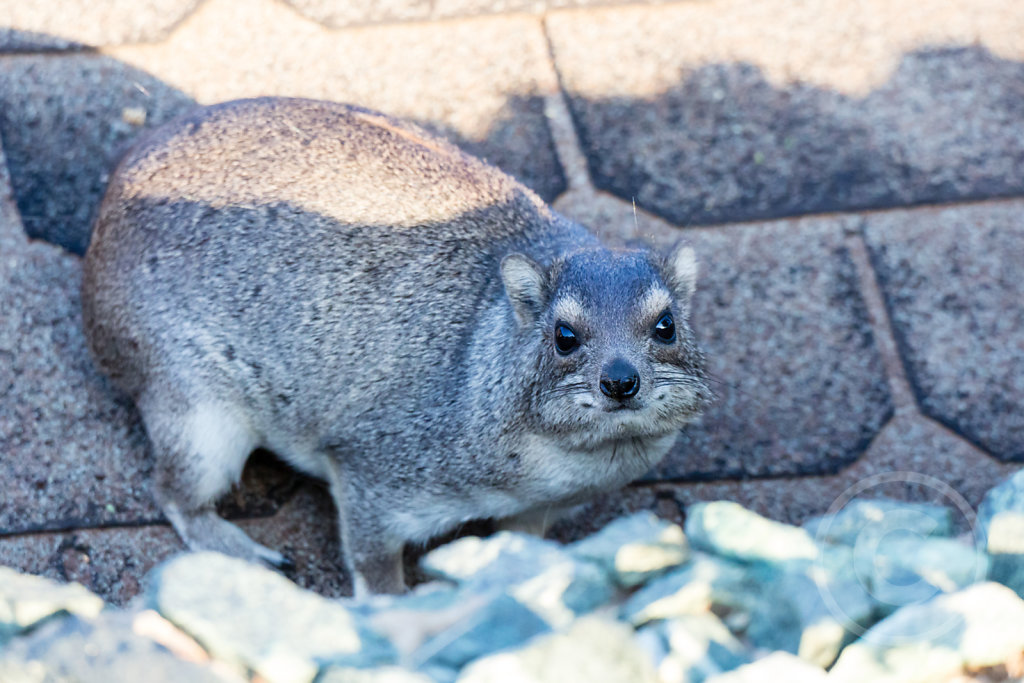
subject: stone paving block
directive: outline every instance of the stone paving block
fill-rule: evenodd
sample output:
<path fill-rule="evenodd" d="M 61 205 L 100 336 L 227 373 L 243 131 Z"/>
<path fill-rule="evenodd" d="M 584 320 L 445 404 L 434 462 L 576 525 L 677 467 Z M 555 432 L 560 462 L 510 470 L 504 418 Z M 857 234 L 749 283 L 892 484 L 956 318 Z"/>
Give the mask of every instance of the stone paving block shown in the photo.
<path fill-rule="evenodd" d="M 817 218 L 680 233 L 695 248 L 701 268 L 691 321 L 707 355 L 717 399 L 699 422 L 685 429 L 675 447 L 650 476 L 654 479 L 710 479 L 833 473 L 856 460 L 893 413 L 889 389 L 859 288 L 858 276 L 844 244 L 846 224 L 842 218 Z"/>
<path fill-rule="evenodd" d="M 442 18 L 485 14 L 530 12 L 539 14 L 555 9 L 593 7 L 605 5 L 643 4 L 661 4 L 667 0 L 655 0 L 648 2 L 641 0 L 434 0 L 432 16 L 436 18 Z"/>
<path fill-rule="evenodd" d="M 4 505 L 0 507 L 0 532 L 7 533 L 45 528 L 73 528 L 97 523 L 149 519 L 155 515 L 148 484 L 149 469 L 144 433 L 129 403 L 117 397 L 94 368 L 82 335 L 79 297 L 80 261 L 49 244 L 35 243 L 6 254 L 0 263 L 0 361 L 0 456 L 4 470 Z"/>
<path fill-rule="evenodd" d="M 80 254 L 85 252 L 93 219 L 109 175 L 124 150 L 142 129 L 161 123 L 193 106 L 191 99 L 144 72 L 99 55 L 78 54 L 65 56 L 41 55 L 0 57 L 0 128 L 16 200 L 28 235 L 42 238 Z"/>
<path fill-rule="evenodd" d="M 17 249 L 23 248 L 27 240 L 14 199 L 9 174 L 3 149 L 2 137 L 0 137 L 0 253 L 9 253 Z"/>
<path fill-rule="evenodd" d="M 344 0 L 285 0 L 287 4 L 310 19 L 333 28 L 364 24 L 420 20 L 429 19 L 431 12 L 431 0 L 387 0 L 363 3 Z"/>
<path fill-rule="evenodd" d="M 811 2 L 718 0 L 673 5 L 555 13 L 545 20 L 554 56 L 597 185 L 682 225 L 1021 193 L 1024 188 L 1024 142 L 1018 84 L 1024 79 L 1024 15 L 1017 0 L 842 1 L 816 0 Z"/>
<path fill-rule="evenodd" d="M 75 581 L 99 595 L 106 601 L 115 605 L 124 605 L 141 591 L 145 583 L 145 575 L 157 564 L 175 554 L 183 551 L 183 546 L 169 526 L 156 525 L 152 526 L 103 529 L 87 529 L 61 533 L 42 533 L 0 538 L 0 563 L 26 573 L 36 574 L 59 581 Z"/>
<path fill-rule="evenodd" d="M 515 175 L 548 200 L 558 195 L 566 184 L 554 151 L 543 108 L 543 97 L 557 88 L 540 19 L 526 16 L 493 17 L 426 24 L 406 24 L 333 31 L 307 19 L 284 4 L 268 0 L 208 0 L 164 44 L 114 47 L 106 52 L 148 72 L 205 103 L 261 95 L 289 95 L 350 102 L 416 121 Z"/>
<path fill-rule="evenodd" d="M 329 27 L 338 28 L 384 23 L 433 20 L 499 14 L 530 13 L 541 14 L 554 9 L 630 4 L 639 4 L 644 0 L 390 0 L 362 3 L 356 3 L 345 0 L 284 0 L 293 8 L 308 18 Z M 661 4 L 669 0 L 654 0 L 644 4 Z"/>
<path fill-rule="evenodd" d="M 962 434 L 1002 460 L 1024 461 L 1024 279 L 1024 202 L 1014 201 L 868 216 L 865 233 L 909 377 L 923 411 Z"/>
<path fill-rule="evenodd" d="M 62 0 L 58 2 L 27 2 L 23 0 L 0 0 L 0 52 L 17 52 L 78 49 L 86 47 L 159 40 L 200 4 L 201 0 L 106 0 L 98 3 L 91 0 Z"/>
<path fill-rule="evenodd" d="M 58 533 L 39 533 L 0 537 L 0 564 L 62 581 L 77 581 L 113 604 L 123 605 L 140 592 L 145 585 L 148 572 L 162 561 L 186 549 L 169 525 L 154 525 L 83 529 Z M 337 535 L 334 509 L 326 492 L 305 484 L 273 517 L 237 520 L 238 525 L 256 541 L 285 553 L 297 566 L 287 575 L 299 585 L 329 597 L 351 595 L 351 585 L 342 564 Z"/>

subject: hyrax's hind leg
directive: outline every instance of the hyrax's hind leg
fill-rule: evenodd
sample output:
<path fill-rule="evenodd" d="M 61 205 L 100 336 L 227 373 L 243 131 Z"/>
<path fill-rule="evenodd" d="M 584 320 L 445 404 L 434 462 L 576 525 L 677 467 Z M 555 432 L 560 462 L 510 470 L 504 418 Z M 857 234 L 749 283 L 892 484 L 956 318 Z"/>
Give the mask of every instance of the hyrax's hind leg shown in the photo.
<path fill-rule="evenodd" d="M 155 496 L 164 513 L 188 548 L 195 550 L 213 550 L 251 561 L 282 567 L 290 566 L 290 561 L 281 554 L 252 541 L 240 528 L 215 514 L 214 503 L 237 482 L 248 457 L 257 444 L 258 438 L 241 409 L 225 401 L 187 401 L 164 386 L 164 393 L 154 393 L 140 398 L 139 405 L 155 459 Z"/>

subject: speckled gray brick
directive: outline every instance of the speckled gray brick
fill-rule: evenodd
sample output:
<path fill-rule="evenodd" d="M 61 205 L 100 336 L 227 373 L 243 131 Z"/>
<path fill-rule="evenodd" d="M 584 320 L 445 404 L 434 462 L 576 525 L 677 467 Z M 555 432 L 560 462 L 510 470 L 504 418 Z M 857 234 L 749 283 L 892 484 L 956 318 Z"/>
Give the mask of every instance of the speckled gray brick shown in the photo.
<path fill-rule="evenodd" d="M 116 44 L 153 41 L 161 39 L 200 4 L 201 0 L 104 0 L 100 3 L 89 0 L 63 0 L 56 2 L 13 0 L 0 0 L 0 52 L 23 52 L 41 50 L 70 50 Z"/>
<path fill-rule="evenodd" d="M 909 212 L 895 212 L 868 217 L 865 233 L 907 371 L 921 408 L 1002 460 L 1024 461 L 1024 302 L 1024 202 L 1015 201 Z"/>
<path fill-rule="evenodd" d="M 89 528 L 57 532 L 44 532 L 0 537 L 0 564 L 60 581 L 77 581 L 115 605 L 125 605 L 141 591 L 147 574 L 157 564 L 186 549 L 169 525 L 126 526 Z M 239 526 L 258 542 L 281 551 L 294 561 L 295 567 L 287 576 L 300 586 L 332 598 L 351 594 L 351 586 L 343 565 L 333 520 L 335 513 L 327 492 L 306 484 L 271 517 L 238 520 Z M 249 482 L 250 492 L 259 482 Z M 411 557 L 407 572 L 413 567 Z"/>
<path fill-rule="evenodd" d="M 699 423 L 686 428 L 670 455 L 649 475 L 653 478 L 707 479 L 833 473 L 856 460 L 893 412 L 887 381 L 858 284 L 858 275 L 844 245 L 844 221 L 833 217 L 682 232 L 695 248 L 702 267 L 691 320 L 706 351 L 717 399 Z"/>
<path fill-rule="evenodd" d="M 802 3 L 774 0 L 756 3 L 718 0 L 669 6 L 558 13 L 546 20 L 554 54 L 596 185 L 682 225 L 1015 194 L 1024 191 L 1024 116 L 1019 85 L 1024 79 L 1024 16 L 1015 0 L 985 0 L 982 8 L 971 2 L 893 2 L 878 0 L 852 4 L 837 0 Z"/>
<path fill-rule="evenodd" d="M 51 245 L 36 243 L 4 255 L 0 263 L 0 362 L 0 450 L 4 465 L 4 505 L 0 507 L 0 530 L 10 532 L 46 528 L 70 528 L 108 521 L 152 518 L 156 515 L 147 483 L 149 470 L 144 433 L 131 407 L 113 393 L 92 365 L 81 329 L 79 294 L 81 267 L 78 259 Z"/>
<path fill-rule="evenodd" d="M 85 253 L 93 219 L 108 178 L 123 151 L 140 132 L 192 107 L 191 99 L 144 72 L 99 55 L 76 54 L 67 56 L 39 55 L 0 58 L 0 128 L 16 200 L 27 234 L 62 246 L 76 253 Z"/>
<path fill-rule="evenodd" d="M 557 9 L 590 7 L 631 4 L 661 4 L 673 0 L 479 0 L 433 0 L 432 17 L 443 18 L 485 14 L 530 12 L 538 14 Z"/>
<path fill-rule="evenodd" d="M 114 605 L 123 605 L 139 593 L 144 582 L 144 575 L 158 563 L 183 550 L 183 546 L 170 528 L 163 526 L 147 526 L 107 529 L 90 529 L 56 533 L 27 534 L 0 538 L 0 563 L 30 574 L 37 574 L 59 582 L 72 581 L 79 583 Z"/>
<path fill-rule="evenodd" d="M 330 27 L 341 27 L 354 25 L 400 21 L 423 20 L 429 18 L 431 11 L 431 0 L 376 0 L 372 2 L 352 2 L 348 0 L 285 0 L 289 5 L 308 18 Z"/>

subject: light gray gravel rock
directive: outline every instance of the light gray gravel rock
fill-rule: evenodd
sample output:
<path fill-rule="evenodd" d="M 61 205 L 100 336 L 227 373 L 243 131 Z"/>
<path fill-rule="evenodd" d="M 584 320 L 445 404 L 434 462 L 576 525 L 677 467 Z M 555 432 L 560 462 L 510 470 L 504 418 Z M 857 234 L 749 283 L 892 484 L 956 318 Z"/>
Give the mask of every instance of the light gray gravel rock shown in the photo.
<path fill-rule="evenodd" d="M 660 619 L 713 613 L 719 616 L 733 633 L 741 635 L 753 646 L 769 650 L 786 650 L 820 666 L 826 666 L 835 660 L 841 648 L 874 622 L 876 605 L 857 579 L 849 574 L 849 551 L 845 558 L 829 557 L 813 562 L 803 560 L 779 565 L 762 562 L 745 564 L 700 552 L 680 568 L 650 582 L 627 600 L 622 607 L 622 617 L 637 625 Z"/>
<path fill-rule="evenodd" d="M 473 663 L 460 674 L 457 683 L 565 683 L 569 681 L 586 681 L 590 683 L 655 683 L 657 679 L 651 663 L 634 638 L 633 632 L 628 626 L 611 620 L 593 616 L 580 619 L 565 631 L 540 637 L 522 649 L 493 655 Z"/>
<path fill-rule="evenodd" d="M 609 601 L 615 591 L 611 580 L 598 565 L 576 559 L 554 542 L 519 533 L 500 532 L 488 538 L 464 537 L 433 551 L 422 558 L 421 565 L 429 576 L 459 582 L 477 593 L 501 588 L 556 628 L 564 627 L 575 617 Z"/>
<path fill-rule="evenodd" d="M 661 519 L 649 512 L 642 512 L 616 520 L 600 531 L 567 547 L 568 552 L 574 557 L 598 564 L 622 587 L 634 587 L 683 563 L 689 557 L 689 548 L 682 530 L 679 526 Z"/>
<path fill-rule="evenodd" d="M 988 560 L 984 553 L 967 544 L 955 539 L 891 535 L 885 537 L 864 539 L 853 548 L 852 559 L 853 573 L 867 588 L 883 614 L 888 614 L 901 607 L 924 602 L 942 593 L 951 593 L 985 579 L 988 569 Z"/>
<path fill-rule="evenodd" d="M 645 626 L 637 631 L 637 640 L 644 648 L 655 663 L 658 677 L 660 683 L 702 683 L 710 677 L 731 670 L 748 662 L 751 655 L 721 621 L 712 614 L 680 616 Z"/>
<path fill-rule="evenodd" d="M 953 594 L 942 595 L 926 603 L 904 607 L 874 626 L 861 639 L 845 648 L 829 675 L 829 680 L 837 683 L 871 681 L 875 683 L 928 683 L 953 679 L 965 669 L 979 669 L 1004 663 L 1024 652 L 1024 602 L 1011 590 L 999 584 L 985 581 Z"/>
<path fill-rule="evenodd" d="M 76 583 L 61 584 L 41 577 L 19 573 L 9 568 L 0 566 L 0 646 L 16 635 L 57 614 L 73 614 L 94 618 L 103 608 L 103 600 Z"/>
<path fill-rule="evenodd" d="M 792 561 L 809 561 L 818 557 L 819 549 L 807 531 L 801 528 L 769 520 L 730 501 L 718 501 L 709 503 L 699 503 L 688 507 L 685 525 L 686 536 L 691 544 L 696 548 L 722 556 L 744 562 L 782 563 Z"/>
<path fill-rule="evenodd" d="M 496 591 L 484 596 L 472 596 L 462 592 L 455 597 L 461 601 L 477 600 L 484 603 L 468 616 L 424 643 L 409 659 L 416 668 L 429 672 L 448 671 L 455 672 L 469 662 L 499 650 L 520 646 L 529 639 L 550 630 L 549 623 L 520 601 L 504 593 Z"/>
<path fill-rule="evenodd" d="M 1024 598 L 1024 469 L 989 491 L 979 508 L 978 523 L 983 533 L 984 547 L 990 559 L 989 578 L 1011 588 Z"/>
<path fill-rule="evenodd" d="M 835 514 L 815 517 L 806 521 L 802 526 L 818 543 L 835 543 L 853 546 L 866 536 L 879 537 L 894 533 L 909 534 L 919 537 L 933 536 L 946 537 L 953 535 L 953 510 L 941 505 L 925 503 L 914 503 L 885 499 L 855 499 L 850 501 Z"/>
<path fill-rule="evenodd" d="M 94 620 L 72 617 L 48 624 L 28 636 L 16 640 L 0 652 L 0 681 L 7 683 L 127 683 L 132 682 L 163 683 L 242 683 L 243 679 L 219 672 L 205 664 L 187 661 L 176 656 L 152 640 L 136 633 L 133 614 L 126 612 L 109 612 Z"/>
<path fill-rule="evenodd" d="M 815 665 L 825 667 L 834 662 L 842 647 L 861 633 L 877 619 L 876 605 L 857 577 L 851 575 L 847 558 L 826 557 L 812 564 L 793 564 L 781 567 L 759 564 L 751 565 L 749 577 L 753 583 L 750 601 L 752 605 L 744 635 L 749 642 L 760 649 L 787 651 Z"/>
<path fill-rule="evenodd" d="M 517 647 L 533 637 L 551 630 L 552 624 L 543 610 L 538 610 L 514 596 L 516 585 L 503 586 L 491 576 L 490 583 L 468 581 L 457 587 L 442 581 L 419 585 L 411 591 L 397 596 L 375 596 L 369 600 L 353 603 L 350 607 L 363 615 L 377 632 L 385 635 L 394 646 L 403 665 L 429 675 L 436 680 L 454 680 L 460 668 L 470 661 L 502 649 Z M 565 587 L 556 581 L 552 582 L 541 576 L 535 579 L 557 599 Z M 573 619 L 571 614 L 558 616 L 557 623 L 568 623 Z"/>
<path fill-rule="evenodd" d="M 191 635 L 215 657 L 243 671 L 254 671 L 271 683 L 310 683 L 323 666 L 334 665 L 362 667 L 392 663 L 395 656 L 393 648 L 384 638 L 368 629 L 360 617 L 341 605 L 302 589 L 274 571 L 216 553 L 202 552 L 179 556 L 159 568 L 151 578 L 149 601 L 159 613 Z"/>
<path fill-rule="evenodd" d="M 488 537 L 467 536 L 435 549 L 422 557 L 419 563 L 428 576 L 457 583 L 472 581 L 478 584 L 504 583 L 524 580 L 537 574 L 548 566 L 571 560 L 557 543 L 530 535 L 510 532 L 500 532 Z"/>
<path fill-rule="evenodd" d="M 727 673 L 707 679 L 706 683 L 765 683 L 769 681 L 784 681 L 788 683 L 826 683 L 829 679 L 821 668 L 808 663 L 793 655 L 785 652 L 774 652 L 754 662 Z"/>
<path fill-rule="evenodd" d="M 415 672 L 399 667 L 382 667 L 371 669 L 361 669 L 349 667 L 331 667 L 326 670 L 316 679 L 316 683 L 434 683 L 434 679 L 422 673 Z"/>
<path fill-rule="evenodd" d="M 622 617 L 637 626 L 651 621 L 681 616 L 707 614 L 712 608 L 734 629 L 745 628 L 749 620 L 749 613 L 753 603 L 749 593 L 754 584 L 748 576 L 746 568 L 741 564 L 703 553 L 696 553 L 687 563 L 663 576 L 653 580 L 633 594 L 623 605 L 621 611 Z"/>

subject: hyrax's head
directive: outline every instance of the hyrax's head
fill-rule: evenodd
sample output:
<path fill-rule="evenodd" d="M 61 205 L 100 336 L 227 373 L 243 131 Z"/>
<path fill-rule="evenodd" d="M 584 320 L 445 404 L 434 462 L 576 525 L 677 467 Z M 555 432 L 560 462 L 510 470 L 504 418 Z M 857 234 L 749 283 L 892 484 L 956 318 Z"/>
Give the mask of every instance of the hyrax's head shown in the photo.
<path fill-rule="evenodd" d="M 640 250 L 587 249 L 570 254 L 545 269 L 521 254 L 508 255 L 501 264 L 502 279 L 520 327 L 537 355 L 537 381 L 530 396 L 531 410 L 539 429 L 575 447 L 588 448 L 615 440 L 665 436 L 676 431 L 699 414 L 710 398 L 703 357 L 688 322 L 697 269 L 693 250 L 681 244 L 664 257 Z"/>

